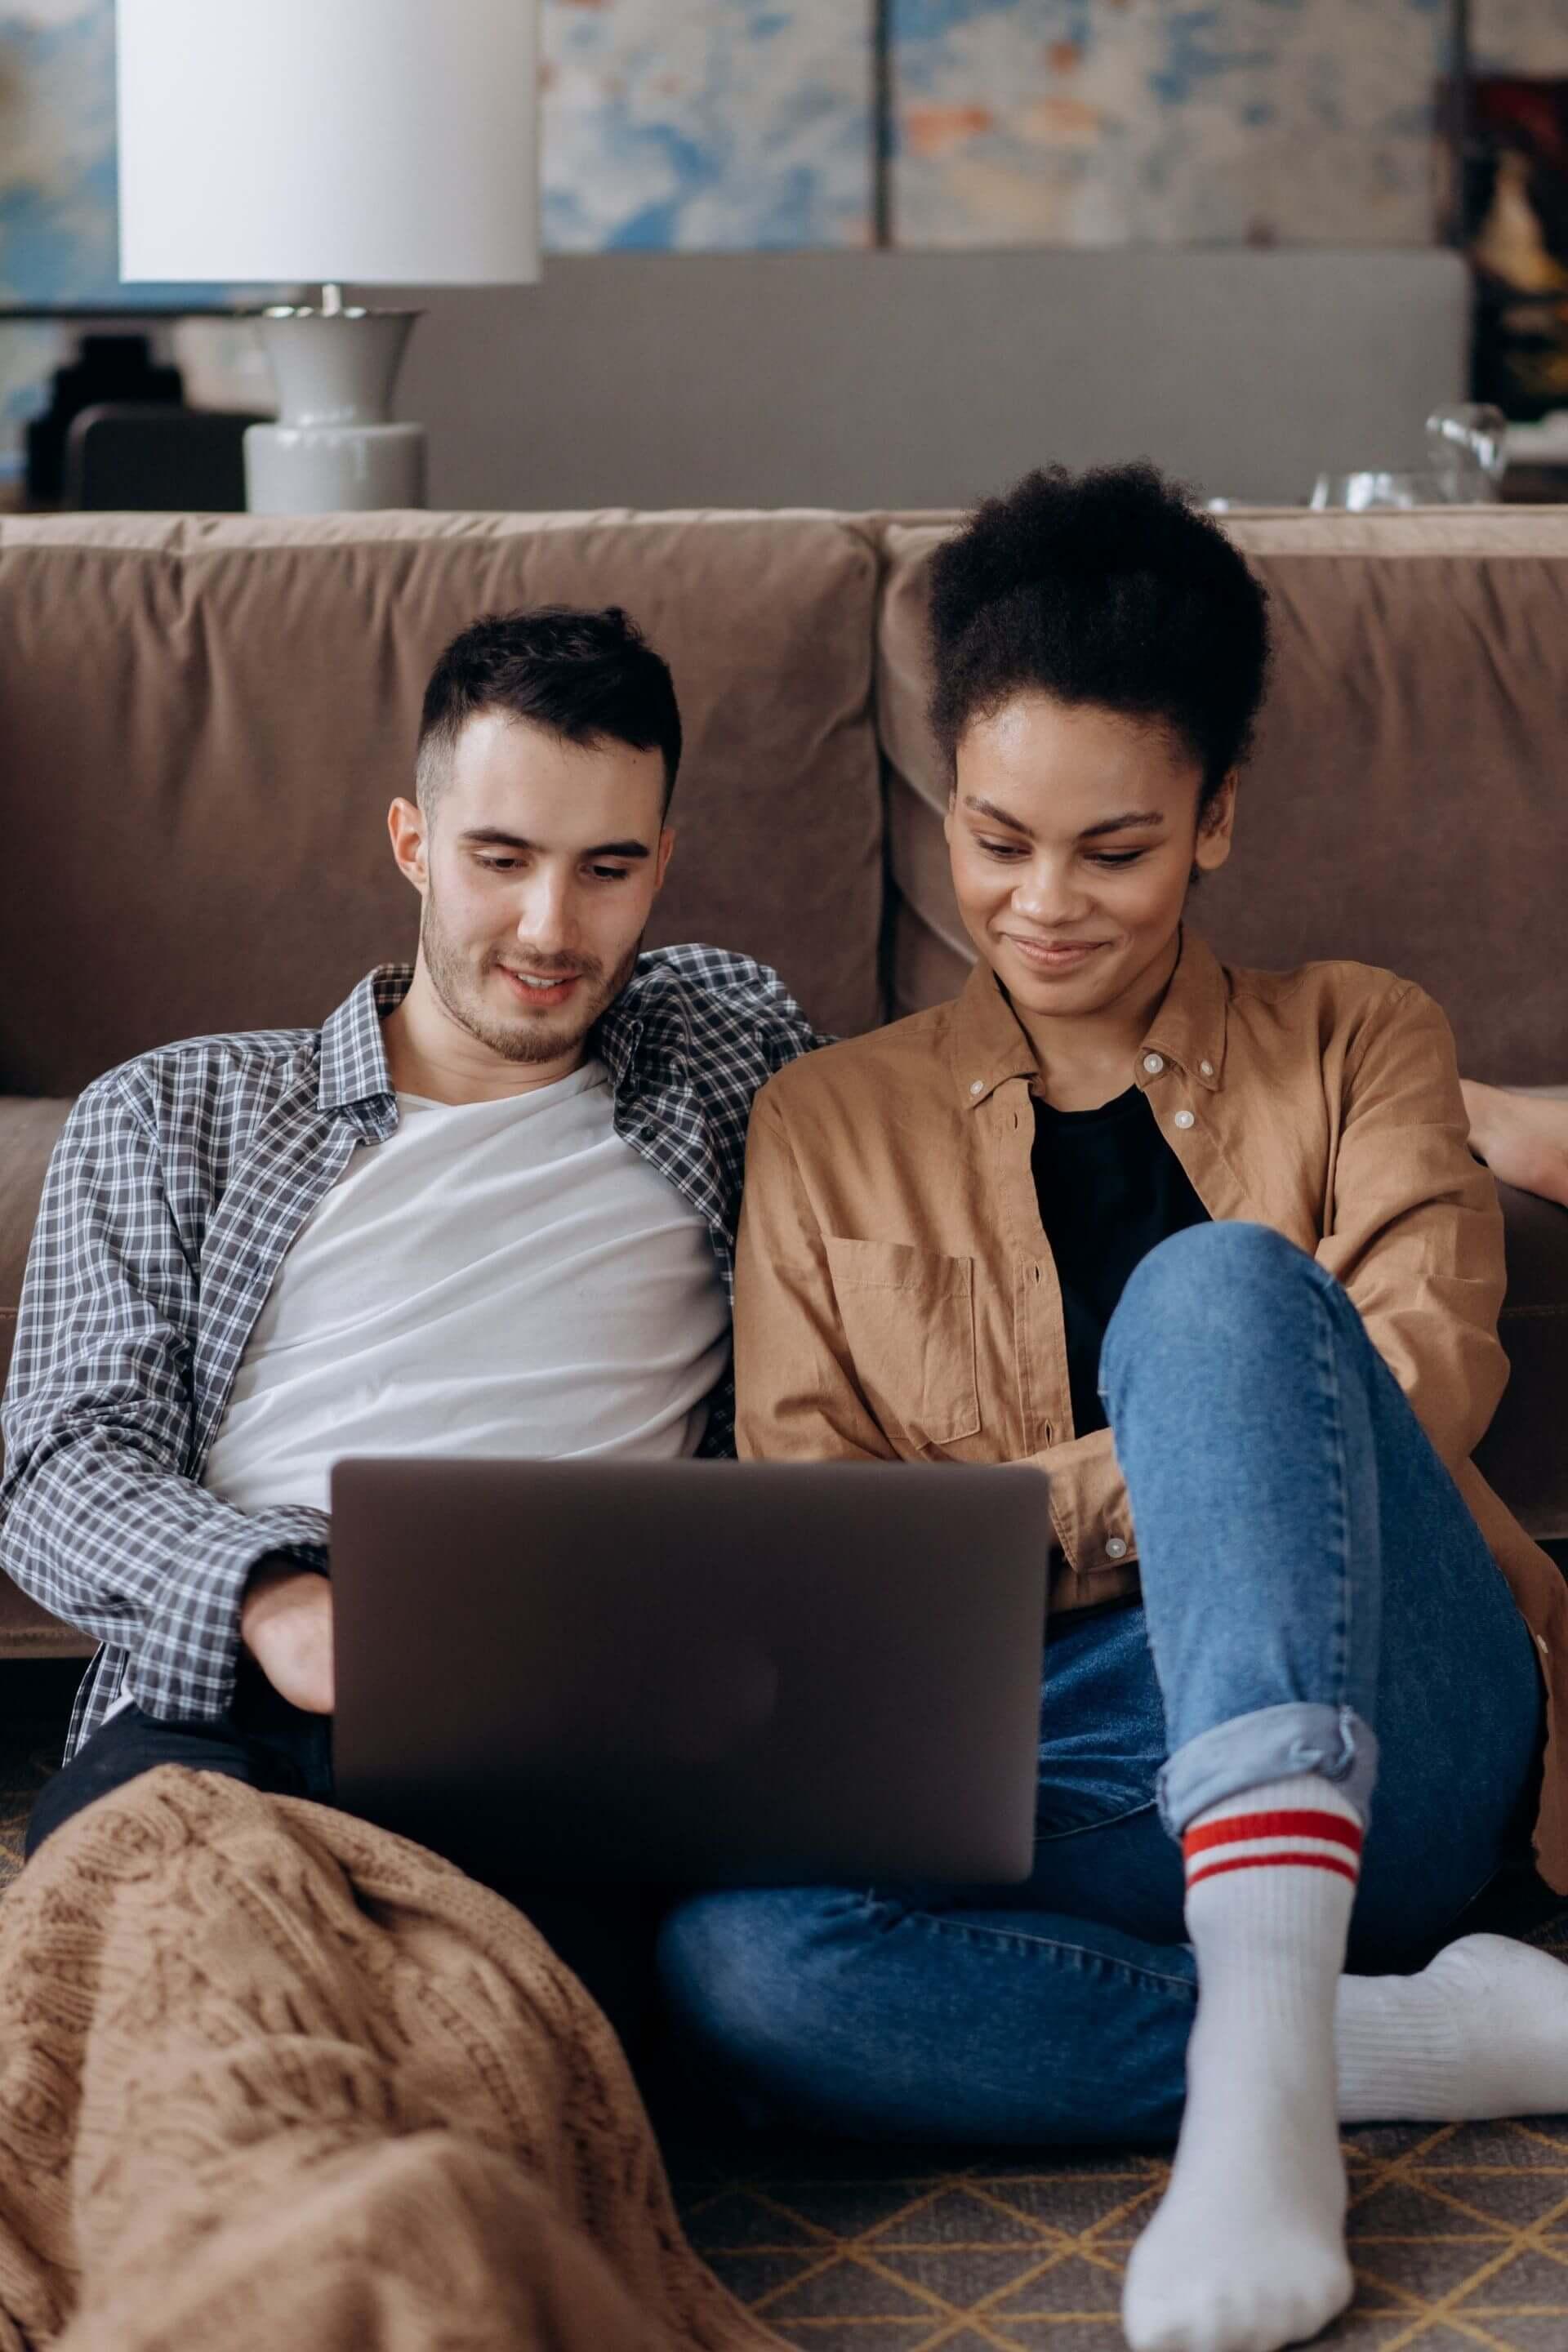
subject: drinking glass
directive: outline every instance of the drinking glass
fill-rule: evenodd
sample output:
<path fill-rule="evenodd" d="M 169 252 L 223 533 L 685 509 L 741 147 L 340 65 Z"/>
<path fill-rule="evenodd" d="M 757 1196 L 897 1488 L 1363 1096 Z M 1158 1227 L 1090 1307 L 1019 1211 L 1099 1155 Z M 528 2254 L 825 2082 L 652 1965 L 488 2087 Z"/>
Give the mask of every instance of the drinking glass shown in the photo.
<path fill-rule="evenodd" d="M 1374 468 L 1319 475 L 1310 502 L 1311 509 L 1363 511 L 1377 509 L 1406 509 L 1427 505 L 1490 503 L 1498 499 L 1506 462 L 1506 420 L 1500 409 L 1486 404 L 1466 404 L 1436 409 L 1426 422 L 1427 467 L 1415 469 Z"/>

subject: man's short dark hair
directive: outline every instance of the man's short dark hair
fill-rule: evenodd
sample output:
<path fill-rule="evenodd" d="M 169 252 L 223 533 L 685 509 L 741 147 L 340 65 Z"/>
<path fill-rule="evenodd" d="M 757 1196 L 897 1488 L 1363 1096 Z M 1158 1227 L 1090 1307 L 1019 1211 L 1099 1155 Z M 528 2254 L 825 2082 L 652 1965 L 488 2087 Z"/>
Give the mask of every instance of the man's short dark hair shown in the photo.
<path fill-rule="evenodd" d="M 453 639 L 439 657 L 424 696 L 416 762 L 418 798 L 428 816 L 449 774 L 456 743 L 469 718 L 491 710 L 533 723 L 568 743 L 589 748 L 609 741 L 661 752 L 665 769 L 664 809 L 668 811 L 681 756 L 682 732 L 671 673 L 626 612 L 616 605 L 597 612 L 551 605 L 481 616 Z"/>
<path fill-rule="evenodd" d="M 930 623 L 935 677 L 931 719 L 950 762 L 970 721 L 992 714 L 1019 692 L 1041 691 L 1070 706 L 1092 706 L 1168 727 L 1202 767 L 1201 809 L 1249 749 L 1267 677 L 1268 641 L 1266 593 L 1223 530 L 1149 463 L 1070 473 L 1060 466 L 1030 473 L 1005 495 L 984 502 L 933 560 Z"/>

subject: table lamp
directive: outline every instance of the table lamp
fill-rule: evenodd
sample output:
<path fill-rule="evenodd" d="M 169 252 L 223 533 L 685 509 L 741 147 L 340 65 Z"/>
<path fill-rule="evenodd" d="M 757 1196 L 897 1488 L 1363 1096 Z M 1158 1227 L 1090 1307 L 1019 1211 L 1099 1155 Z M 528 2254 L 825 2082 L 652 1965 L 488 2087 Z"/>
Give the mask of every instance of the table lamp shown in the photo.
<path fill-rule="evenodd" d="M 390 420 L 391 392 L 416 311 L 345 306 L 343 285 L 491 285 L 537 278 L 536 0 L 117 0 L 121 279 L 323 287 L 320 306 L 268 310 L 259 321 L 280 394 L 279 421 L 248 428 L 245 447 L 247 500 L 252 512 L 298 513 L 424 504 L 424 428 Z"/>

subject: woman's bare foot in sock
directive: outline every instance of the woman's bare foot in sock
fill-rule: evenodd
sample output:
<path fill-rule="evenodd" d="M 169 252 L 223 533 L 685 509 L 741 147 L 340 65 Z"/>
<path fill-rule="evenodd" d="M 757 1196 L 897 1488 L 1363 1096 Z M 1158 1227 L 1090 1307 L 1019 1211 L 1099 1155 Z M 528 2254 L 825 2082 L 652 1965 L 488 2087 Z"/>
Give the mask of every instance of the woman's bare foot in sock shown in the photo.
<path fill-rule="evenodd" d="M 1193 2084 L 1169 2190 L 1129 2261 L 1122 2320 L 1131 2352 L 1273 2352 L 1315 2336 L 1352 2298 L 1353 2279 L 1344 2249 L 1345 2178 L 1329 2070 L 1321 2053 L 1300 2053 L 1300 2063 L 1270 2059 L 1260 2079 L 1258 2053 L 1237 2050 L 1235 2077 L 1206 2063 L 1198 2037 L 1227 2035 L 1223 2014 L 1205 2022 L 1201 2011 L 1190 2063 Z"/>
<path fill-rule="evenodd" d="M 1568 2112 L 1568 1965 L 1544 1952 L 1505 1937 L 1478 1933 L 1448 1946 L 1422 1971 L 1411 1977 L 1343 1978 L 1339 1988 L 1336 2021 L 1341 2114 L 1343 2121 L 1464 2121 Z"/>

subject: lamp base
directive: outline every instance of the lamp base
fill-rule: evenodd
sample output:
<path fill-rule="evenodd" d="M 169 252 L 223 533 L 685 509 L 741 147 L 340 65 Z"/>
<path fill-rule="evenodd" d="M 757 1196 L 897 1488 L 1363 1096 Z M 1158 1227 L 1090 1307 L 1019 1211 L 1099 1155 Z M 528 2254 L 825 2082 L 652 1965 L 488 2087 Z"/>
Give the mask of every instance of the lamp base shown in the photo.
<path fill-rule="evenodd" d="M 249 425 L 244 436 L 247 509 L 255 514 L 296 514 L 423 507 L 426 502 L 426 438 L 424 426 L 410 423 L 341 425 L 294 425 L 283 424 Z"/>
<path fill-rule="evenodd" d="M 335 299 L 331 309 L 269 309 L 258 323 L 280 392 L 278 423 L 251 425 L 244 436 L 247 504 L 253 513 L 294 514 L 424 506 L 426 495 L 426 436 L 422 425 L 389 419 L 390 398 L 405 345 L 418 312 L 345 310 Z"/>

